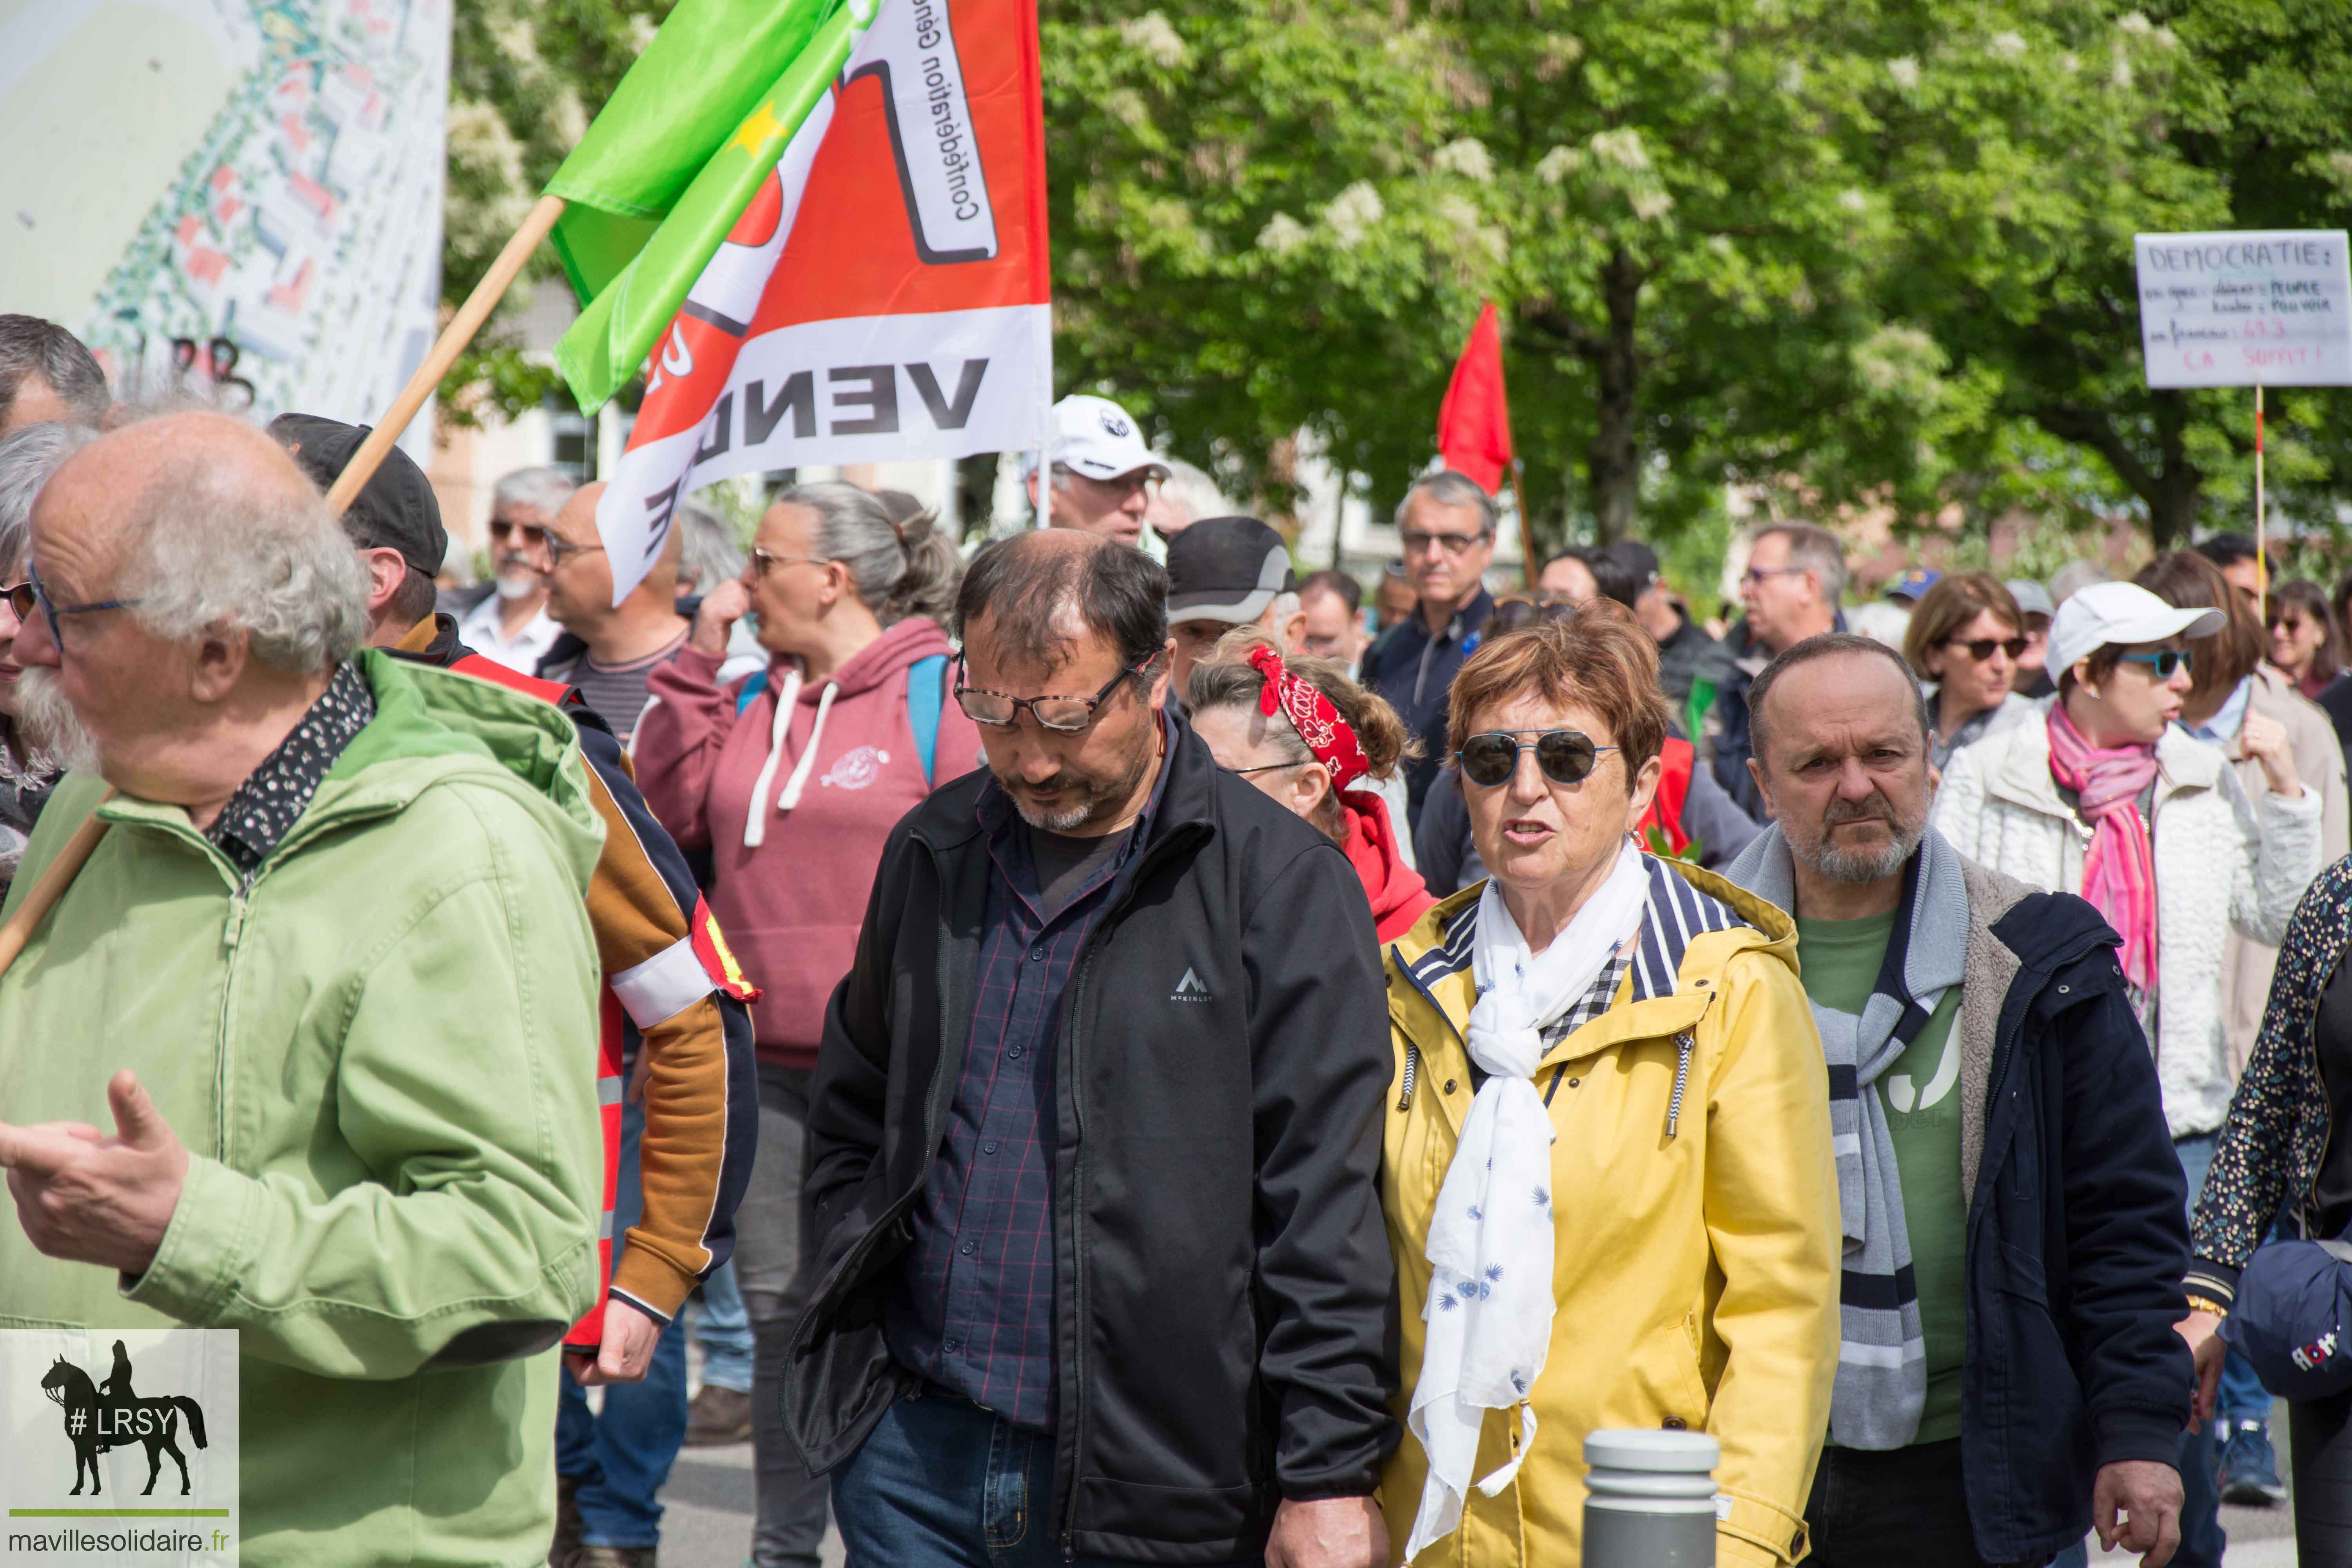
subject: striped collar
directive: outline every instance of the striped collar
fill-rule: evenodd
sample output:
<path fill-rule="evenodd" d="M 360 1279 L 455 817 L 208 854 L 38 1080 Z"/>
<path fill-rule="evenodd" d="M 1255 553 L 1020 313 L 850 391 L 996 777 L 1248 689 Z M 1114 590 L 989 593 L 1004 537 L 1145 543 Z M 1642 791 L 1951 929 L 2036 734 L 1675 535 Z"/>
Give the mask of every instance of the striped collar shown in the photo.
<path fill-rule="evenodd" d="M 1747 923 L 1730 906 L 1694 887 L 1656 857 L 1645 856 L 1650 886 L 1638 941 L 1632 957 L 1632 987 L 1629 1000 L 1636 1002 L 1676 994 L 1680 964 L 1691 940 L 1703 933 L 1726 930 Z M 1423 991 L 1470 968 L 1480 899 L 1473 899 L 1444 921 L 1441 941 L 1406 966 L 1410 976 Z"/>

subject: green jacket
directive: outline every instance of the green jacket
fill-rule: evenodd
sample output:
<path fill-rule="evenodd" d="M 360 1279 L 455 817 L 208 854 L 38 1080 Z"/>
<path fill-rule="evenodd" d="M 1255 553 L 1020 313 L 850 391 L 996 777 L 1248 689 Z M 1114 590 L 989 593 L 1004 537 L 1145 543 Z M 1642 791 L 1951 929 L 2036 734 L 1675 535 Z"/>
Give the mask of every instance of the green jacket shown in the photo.
<path fill-rule="evenodd" d="M 0 1216 L 0 1328 L 203 1327 L 241 1333 L 240 1534 L 247 1565 L 527 1564 L 543 1561 L 553 1523 L 557 1338 L 595 1299 L 603 1163 L 596 1071 L 598 963 L 583 899 L 603 838 L 570 721 L 554 708 L 465 677 L 396 662 L 372 651 L 358 656 L 379 706 L 290 831 L 248 879 L 194 828 L 183 809 L 122 797 L 97 809 L 113 826 L 0 987 L 0 1114 L 16 1123 L 70 1119 L 110 1126 L 104 1086 L 131 1067 L 192 1154 L 185 1187 L 154 1262 L 138 1279 L 36 1254 L 11 1214 Z M 100 779 L 75 773 L 45 813 L 13 890 L 19 899 L 104 791 Z"/>

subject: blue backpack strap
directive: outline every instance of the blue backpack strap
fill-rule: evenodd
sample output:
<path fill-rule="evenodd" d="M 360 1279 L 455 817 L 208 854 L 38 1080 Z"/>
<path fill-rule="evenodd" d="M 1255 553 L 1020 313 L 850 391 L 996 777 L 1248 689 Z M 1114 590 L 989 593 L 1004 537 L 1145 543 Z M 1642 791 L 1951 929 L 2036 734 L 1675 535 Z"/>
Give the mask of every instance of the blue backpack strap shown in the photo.
<path fill-rule="evenodd" d="M 948 656 L 933 655 L 918 661 L 908 668 L 908 717 L 927 783 L 935 782 L 934 765 L 937 742 L 944 699 L 943 689 Z"/>
<path fill-rule="evenodd" d="M 768 681 L 767 672 L 764 668 L 755 672 L 745 680 L 737 696 L 737 712 L 739 716 L 766 689 Z"/>

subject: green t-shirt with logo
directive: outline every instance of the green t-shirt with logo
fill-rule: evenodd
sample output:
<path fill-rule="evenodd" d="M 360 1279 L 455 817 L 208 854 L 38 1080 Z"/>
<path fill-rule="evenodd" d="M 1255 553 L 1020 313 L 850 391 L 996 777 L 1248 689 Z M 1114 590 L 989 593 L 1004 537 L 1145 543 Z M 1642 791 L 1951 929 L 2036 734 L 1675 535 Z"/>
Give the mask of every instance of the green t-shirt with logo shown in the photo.
<path fill-rule="evenodd" d="M 1960 1173 L 1961 1100 L 1958 1089 L 1959 1049 L 1951 1034 L 1962 994 L 1956 985 L 1943 994 L 1928 1023 L 1902 1057 L 1873 1086 L 1883 1100 L 1895 1152 L 1924 1333 L 1927 1379 L 1926 1402 L 1916 1442 L 1934 1442 L 1959 1436 L 1966 1313 L 1965 1249 L 1967 1205 Z M 1891 912 L 1860 920 L 1834 921 L 1798 918 L 1799 957 L 1808 998 L 1826 1008 L 1860 1016 L 1877 981 L 1895 916 Z"/>

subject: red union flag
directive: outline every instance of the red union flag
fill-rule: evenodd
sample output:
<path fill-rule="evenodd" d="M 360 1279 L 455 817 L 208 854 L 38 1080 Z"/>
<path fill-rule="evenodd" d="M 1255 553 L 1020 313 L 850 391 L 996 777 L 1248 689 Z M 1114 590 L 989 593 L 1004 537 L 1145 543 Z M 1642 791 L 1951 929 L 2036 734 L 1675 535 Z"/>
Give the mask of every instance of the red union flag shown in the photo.
<path fill-rule="evenodd" d="M 837 80 L 809 113 L 648 357 L 646 396 L 596 519 L 612 563 L 616 604 L 641 580 L 664 545 L 678 500 L 698 487 L 740 473 L 803 466 L 1026 450 L 1041 444 L 1051 397 L 1050 323 L 1041 96 L 1034 0 L 883 0 Z"/>

